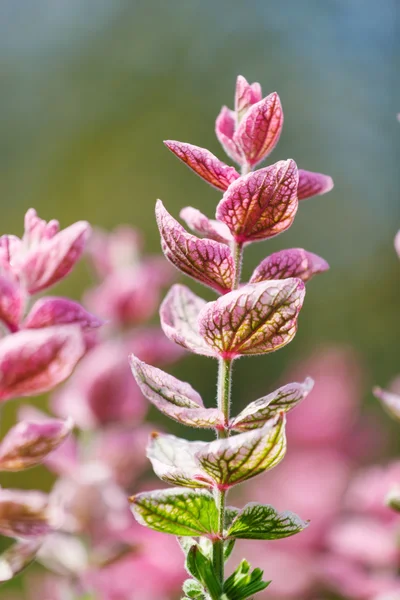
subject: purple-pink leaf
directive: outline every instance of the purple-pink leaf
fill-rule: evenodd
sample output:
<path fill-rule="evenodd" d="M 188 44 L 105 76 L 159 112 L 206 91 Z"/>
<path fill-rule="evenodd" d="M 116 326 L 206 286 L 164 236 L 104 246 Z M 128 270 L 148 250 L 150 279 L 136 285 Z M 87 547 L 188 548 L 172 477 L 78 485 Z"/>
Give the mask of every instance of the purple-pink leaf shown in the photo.
<path fill-rule="evenodd" d="M 230 249 L 224 244 L 208 239 L 200 239 L 187 232 L 168 212 L 159 199 L 156 206 L 156 217 L 161 237 L 162 249 L 167 259 L 180 270 L 191 277 L 223 294 L 232 289 L 235 273 L 234 260 Z"/>
<path fill-rule="evenodd" d="M 185 207 L 180 211 L 180 216 L 193 231 L 208 238 L 225 244 L 229 244 L 233 241 L 233 237 L 230 232 L 226 224 L 219 221 L 210 219 L 198 210 L 192 207 Z"/>
<path fill-rule="evenodd" d="M 237 242 L 241 244 L 252 241 L 257 241 L 272 237 L 286 230 L 293 222 L 298 206 L 297 193 L 298 173 L 296 164 L 293 160 L 289 159 L 251 173 L 236 180 L 225 193 L 217 208 L 216 218 L 226 224 Z"/>
<path fill-rule="evenodd" d="M 24 328 L 29 329 L 37 329 L 57 325 L 75 324 L 80 326 L 85 331 L 100 327 L 104 323 L 99 319 L 90 313 L 82 306 L 77 302 L 61 297 L 43 297 L 34 304 L 24 322 Z"/>
<path fill-rule="evenodd" d="M 296 333 L 298 315 L 303 303 L 305 294 L 305 285 L 300 279 L 290 278 L 279 281 L 269 281 L 253 284 L 249 284 L 224 296 L 213 302 L 207 303 L 199 315 L 199 324 L 200 332 L 209 347 L 219 356 L 226 359 L 233 359 L 242 355 L 260 354 L 272 352 L 279 349 L 291 341 Z"/>
<path fill-rule="evenodd" d="M 17 471 L 35 466 L 44 460 L 48 454 L 60 446 L 71 432 L 73 427 L 73 423 L 71 419 L 66 420 L 50 419 L 35 421 L 22 421 L 9 430 L 0 445 L 0 471 Z"/>
<path fill-rule="evenodd" d="M 262 427 L 265 423 L 279 414 L 288 412 L 294 408 L 310 393 L 313 388 L 314 383 L 311 378 L 307 378 L 303 383 L 292 383 L 285 385 L 264 397 L 257 400 L 251 403 L 234 418 L 230 422 L 230 428 L 237 431 L 246 431 Z"/>
<path fill-rule="evenodd" d="M 276 252 L 264 259 L 251 275 L 250 283 L 255 283 L 267 280 L 271 280 L 284 279 L 292 277 L 298 278 L 305 282 L 309 281 L 314 275 L 329 270 L 329 265 L 325 260 L 314 254 L 306 251 L 300 248 L 288 249 Z"/>
<path fill-rule="evenodd" d="M 198 393 L 188 383 L 183 382 L 155 367 L 148 365 L 131 354 L 130 363 L 133 374 L 144 396 L 165 415 L 185 425 L 201 428 L 213 428 L 224 427 L 224 420 L 222 412 L 217 409 L 205 409 Z"/>
<path fill-rule="evenodd" d="M 191 144 L 170 140 L 168 140 L 163 143 L 181 160 L 198 175 L 203 179 L 216 188 L 225 191 L 233 181 L 239 177 L 239 173 L 234 168 L 227 165 L 221 161 L 209 151 L 203 148 Z"/>
<path fill-rule="evenodd" d="M 276 466 L 284 457 L 286 450 L 285 421 L 284 415 L 280 415 L 265 424 L 262 428 L 211 442 L 196 452 L 195 457 L 201 468 L 214 482 L 219 489 L 227 489 L 232 486 L 240 483 Z"/>
<path fill-rule="evenodd" d="M 260 84 L 256 82 L 250 85 L 243 76 L 239 75 L 237 78 L 235 93 L 235 108 L 237 123 L 241 123 L 240 122 L 247 111 L 252 105 L 258 102 L 262 99 L 262 92 Z"/>
<path fill-rule="evenodd" d="M 36 395 L 48 391 L 67 378 L 85 351 L 85 345 L 80 328 L 72 325 L 47 328 L 40 330 L 25 330 L 6 337 L 0 340 L 0 397 L 2 401 L 20 396 Z"/>
<path fill-rule="evenodd" d="M 215 356 L 215 354 L 201 336 L 199 332 L 198 317 L 201 310 L 206 304 L 204 300 L 195 295 L 190 289 L 185 286 L 176 283 L 169 291 L 161 305 L 160 310 L 160 317 L 162 329 L 167 337 L 172 341 L 192 352 L 208 356 Z"/>
<path fill-rule="evenodd" d="M 49 508 L 49 499 L 47 495 L 38 491 L 28 491 L 5 489 L 0 489 L 0 533 L 5 536 L 9 537 L 34 538 L 43 536 L 49 533 L 52 529 L 54 525 L 54 519 Z"/>
<path fill-rule="evenodd" d="M 233 136 L 233 140 L 241 150 L 247 164 L 253 167 L 269 155 L 279 140 L 283 124 L 283 112 L 279 96 L 274 92 L 251 106 L 246 113 Z"/>
<path fill-rule="evenodd" d="M 332 190 L 334 186 L 333 180 L 330 176 L 319 173 L 298 169 L 299 177 L 297 195 L 299 200 L 306 199 L 316 195 L 322 195 Z"/>
<path fill-rule="evenodd" d="M 55 223 L 51 221 L 47 224 L 47 228 L 29 228 L 23 239 L 25 248 L 23 254 L 19 255 L 18 266 L 19 274 L 29 293 L 34 294 L 53 285 L 68 275 L 82 254 L 91 230 L 89 224 L 84 221 L 77 222 L 63 230 L 58 232 Z"/>
<path fill-rule="evenodd" d="M 195 456 L 197 452 L 208 447 L 209 443 L 198 441 L 189 441 L 170 435 L 164 435 L 156 433 L 152 435 L 147 448 L 147 455 L 157 476 L 164 481 L 172 485 L 195 488 L 200 488 L 204 487 L 209 488 L 213 486 L 213 481 L 202 470 Z"/>
<path fill-rule="evenodd" d="M 223 106 L 216 120 L 215 131 L 217 137 L 227 155 L 238 164 L 242 164 L 244 160 L 241 149 L 238 146 L 234 140 L 234 136 L 236 123 L 235 112 L 229 109 L 225 106 Z"/>
<path fill-rule="evenodd" d="M 9 276 L 4 275 L 0 277 L 0 320 L 8 327 L 11 332 L 15 332 L 18 328 L 23 315 L 25 300 L 25 295 L 23 290 L 14 277 L 13 278 L 10 272 Z"/>
<path fill-rule="evenodd" d="M 42 539 L 30 539 L 28 540 L 20 540 L 15 542 L 0 555 L 0 584 L 10 580 L 17 575 L 33 561 L 42 543 Z"/>
<path fill-rule="evenodd" d="M 379 399 L 384 407 L 391 416 L 400 421 L 400 395 L 393 392 L 388 391 L 378 387 L 375 387 L 373 391 L 375 397 Z"/>

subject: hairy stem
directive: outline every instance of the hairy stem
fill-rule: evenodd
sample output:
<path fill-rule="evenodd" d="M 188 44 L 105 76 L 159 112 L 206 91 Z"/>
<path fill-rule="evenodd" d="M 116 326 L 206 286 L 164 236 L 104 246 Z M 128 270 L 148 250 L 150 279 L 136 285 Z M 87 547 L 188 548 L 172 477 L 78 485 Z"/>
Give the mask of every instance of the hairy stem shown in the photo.
<path fill-rule="evenodd" d="M 234 259 L 235 267 L 235 277 L 233 287 L 233 289 L 237 289 L 239 285 L 241 276 L 242 263 L 243 253 L 243 244 L 235 242 L 233 242 L 232 251 Z"/>

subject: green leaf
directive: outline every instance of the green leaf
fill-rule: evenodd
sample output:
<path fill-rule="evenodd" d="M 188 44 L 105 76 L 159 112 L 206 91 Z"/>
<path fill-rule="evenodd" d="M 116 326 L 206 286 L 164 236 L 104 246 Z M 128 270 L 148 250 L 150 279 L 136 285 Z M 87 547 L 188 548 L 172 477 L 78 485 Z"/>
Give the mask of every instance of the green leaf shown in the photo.
<path fill-rule="evenodd" d="M 229 487 L 242 482 L 276 466 L 284 456 L 286 451 L 285 422 L 285 415 L 279 415 L 274 419 L 269 421 L 262 428 L 253 430 L 223 439 L 214 441 L 198 450 L 195 457 L 205 473 L 212 478 L 217 485 Z"/>
<path fill-rule="evenodd" d="M 221 595 L 223 590 L 214 570 L 211 559 L 205 556 L 197 544 L 192 546 L 187 555 L 186 566 L 187 571 L 197 580 L 202 584 L 210 596 L 211 600 L 220 600 Z"/>
<path fill-rule="evenodd" d="M 186 579 L 183 585 L 183 591 L 187 596 L 189 598 L 197 600 L 202 600 L 205 598 L 203 586 L 197 581 L 192 579 Z"/>
<path fill-rule="evenodd" d="M 249 503 L 239 513 L 232 523 L 227 532 L 227 536 L 239 539 L 247 539 L 270 540 L 285 538 L 300 532 L 308 526 L 308 522 L 305 522 L 292 512 L 277 512 L 271 505 L 262 505 L 255 503 Z"/>
<path fill-rule="evenodd" d="M 269 585 L 270 581 L 266 582 L 262 580 L 263 575 L 263 571 L 257 568 L 251 571 L 251 565 L 245 560 L 243 560 L 231 576 L 224 582 L 224 592 L 228 600 L 245 600 L 251 597 L 252 595 L 264 590 Z"/>
<path fill-rule="evenodd" d="M 204 490 L 195 491 L 178 488 L 141 493 L 130 499 L 133 514 L 138 522 L 154 530 L 179 536 L 209 536 L 218 531 L 218 512 L 212 494 Z"/>

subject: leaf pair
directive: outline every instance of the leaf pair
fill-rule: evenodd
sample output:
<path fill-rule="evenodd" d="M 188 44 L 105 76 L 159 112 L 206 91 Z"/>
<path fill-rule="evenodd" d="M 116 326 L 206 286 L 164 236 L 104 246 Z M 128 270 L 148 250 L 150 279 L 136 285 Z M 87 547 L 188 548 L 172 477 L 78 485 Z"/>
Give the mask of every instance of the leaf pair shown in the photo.
<path fill-rule="evenodd" d="M 179 488 L 142 493 L 130 498 L 132 510 L 138 522 L 154 530 L 180 536 L 205 536 L 213 540 L 218 539 L 218 513 L 213 495 L 206 490 L 183 490 Z M 249 503 L 242 510 L 236 509 L 228 509 L 236 515 L 224 532 L 223 539 L 247 539 L 270 540 L 279 539 L 293 535 L 303 530 L 308 524 L 293 513 L 289 512 L 278 513 L 272 506 Z"/>
<path fill-rule="evenodd" d="M 189 441 L 170 435 L 154 434 L 146 451 L 155 472 L 161 479 L 169 484 L 193 488 L 214 488 L 225 490 L 276 466 L 282 459 L 286 453 L 285 419 L 283 415 L 279 415 L 266 423 L 263 427 L 223 439 L 216 440 L 210 443 L 197 441 Z"/>
<path fill-rule="evenodd" d="M 248 285 L 227 294 L 214 302 L 207 303 L 199 298 L 183 285 L 173 286 L 160 307 L 161 325 L 168 338 L 194 353 L 231 360 L 243 355 L 262 354 L 277 350 L 291 341 L 296 333 L 298 316 L 304 300 L 305 292 L 305 285 L 300 279 L 291 278 L 280 281 L 267 281 Z"/>
<path fill-rule="evenodd" d="M 287 412 L 299 404 L 302 399 L 306 397 L 313 387 L 313 381 L 309 378 L 303 383 L 294 383 L 286 385 L 250 404 L 236 417 L 225 423 L 223 413 L 217 409 L 204 407 L 201 397 L 188 383 L 183 382 L 155 367 L 146 364 L 133 355 L 130 355 L 130 363 L 133 374 L 144 396 L 165 415 L 184 425 L 202 428 L 228 429 L 239 431 L 245 431 L 262 427 L 266 422 L 275 417 L 279 413 Z"/>

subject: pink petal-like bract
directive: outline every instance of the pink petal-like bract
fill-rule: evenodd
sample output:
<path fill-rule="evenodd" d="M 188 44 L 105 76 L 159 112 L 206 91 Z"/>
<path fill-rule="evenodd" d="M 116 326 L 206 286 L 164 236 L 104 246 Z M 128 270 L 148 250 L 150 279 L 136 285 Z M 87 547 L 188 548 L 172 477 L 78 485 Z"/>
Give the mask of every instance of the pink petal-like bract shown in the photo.
<path fill-rule="evenodd" d="M 283 124 L 283 112 L 279 96 L 274 92 L 250 107 L 243 118 L 233 136 L 233 140 L 241 150 L 247 164 L 253 167 L 269 155 L 279 140 Z"/>
<path fill-rule="evenodd" d="M 262 99 L 262 93 L 260 84 L 256 82 L 250 85 L 243 76 L 239 75 L 237 78 L 235 93 L 235 109 L 237 121 L 239 124 L 249 107 L 258 102 Z"/>
<path fill-rule="evenodd" d="M 73 425 L 71 418 L 66 421 L 49 418 L 45 420 L 33 421 L 22 421 L 9 430 L 0 445 L 0 470 L 11 471 L 16 471 L 28 468 L 39 464 L 51 452 L 60 446 L 71 432 Z"/>
<path fill-rule="evenodd" d="M 72 325 L 66 325 L 37 330 L 25 330 L 3 338 L 0 342 L 0 401 L 20 396 L 35 395 L 48 391 L 67 378 L 85 351 L 85 346 L 80 327 Z"/>
<path fill-rule="evenodd" d="M 315 275 L 323 272 L 329 269 L 329 265 L 325 260 L 314 254 L 299 248 L 290 249 L 282 250 L 272 254 L 263 260 L 255 270 L 251 276 L 250 283 L 255 283 L 266 280 L 283 279 L 291 277 L 295 277 L 307 282 Z"/>
<path fill-rule="evenodd" d="M 297 319 L 304 300 L 305 290 L 305 285 L 300 279 L 290 278 L 279 281 L 270 281 L 247 285 L 205 305 L 199 316 L 200 333 L 210 348 L 221 357 L 225 359 L 233 359 L 241 355 L 262 354 L 272 352 L 284 346 L 292 340 L 297 330 Z"/>
<path fill-rule="evenodd" d="M 9 329 L 12 332 L 16 331 L 23 316 L 25 295 L 23 290 L 16 280 L 16 279 L 11 276 L 0 276 L 0 319 Z"/>
<path fill-rule="evenodd" d="M 233 138 L 235 131 L 235 112 L 223 106 L 216 120 L 215 128 L 215 132 L 218 139 L 226 153 L 230 158 L 240 165 L 245 161 L 241 150 Z"/>
<path fill-rule="evenodd" d="M 208 238 L 225 244 L 229 244 L 234 240 L 226 224 L 219 221 L 211 219 L 207 217 L 197 209 L 192 207 L 185 207 L 180 211 L 180 216 L 193 231 Z"/>
<path fill-rule="evenodd" d="M 104 323 L 99 319 L 90 313 L 82 306 L 77 302 L 61 297 L 43 297 L 34 304 L 24 322 L 24 328 L 29 329 L 37 329 L 57 325 L 75 324 L 80 326 L 84 330 L 91 330 L 99 327 Z"/>
<path fill-rule="evenodd" d="M 245 243 L 251 241 L 257 241 L 272 237 L 286 230 L 292 223 L 298 208 L 297 191 L 298 175 L 296 163 L 289 159 L 251 173 L 236 180 L 225 193 L 217 208 L 216 217 L 227 225 L 238 243 Z"/>
<path fill-rule="evenodd" d="M 52 527 L 47 495 L 38 491 L 23 491 L 7 489 L 0 489 L 0 533 L 8 537 L 26 538 L 39 537 L 47 534 L 51 531 Z"/>
<path fill-rule="evenodd" d="M 156 206 L 156 213 L 157 221 L 160 232 L 163 252 L 168 260 L 180 270 L 191 277 L 223 294 L 232 289 L 235 273 L 234 260 L 230 249 L 226 244 L 222 244 L 213 240 L 198 238 L 186 232 L 184 228 L 171 216 L 159 200 Z"/>
<path fill-rule="evenodd" d="M 203 339 L 199 332 L 198 317 L 201 310 L 206 304 L 204 300 L 195 295 L 190 289 L 183 285 L 175 284 L 169 291 L 161 305 L 160 310 L 160 319 L 162 328 L 166 336 L 172 341 L 192 352 L 208 356 L 216 356 L 216 354 Z"/>
<path fill-rule="evenodd" d="M 87 240 L 91 230 L 87 222 L 82 221 L 76 223 L 57 233 L 51 237 L 45 237 L 39 242 L 27 250 L 26 255 L 21 265 L 20 271 L 20 275 L 29 293 L 34 294 L 53 285 L 68 275 L 82 255 Z"/>
<path fill-rule="evenodd" d="M 216 188 L 225 191 L 233 181 L 239 177 L 239 173 L 234 168 L 227 165 L 220 160 L 208 150 L 191 144 L 170 140 L 168 140 L 163 143 L 181 160 L 198 175 L 203 179 Z"/>
<path fill-rule="evenodd" d="M 298 200 L 306 199 L 316 195 L 322 195 L 332 190 L 334 186 L 333 180 L 330 176 L 323 174 L 299 169 L 298 174 L 299 172 L 298 191 L 297 190 Z"/>
<path fill-rule="evenodd" d="M 204 408 L 202 400 L 198 393 L 187 383 L 181 381 L 159 369 L 143 362 L 131 354 L 130 361 L 132 372 L 144 396 L 165 415 L 185 425 L 203 428 L 224 427 L 224 418 L 222 412 L 217 409 L 211 409 Z"/>

